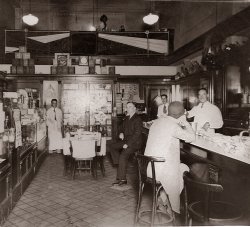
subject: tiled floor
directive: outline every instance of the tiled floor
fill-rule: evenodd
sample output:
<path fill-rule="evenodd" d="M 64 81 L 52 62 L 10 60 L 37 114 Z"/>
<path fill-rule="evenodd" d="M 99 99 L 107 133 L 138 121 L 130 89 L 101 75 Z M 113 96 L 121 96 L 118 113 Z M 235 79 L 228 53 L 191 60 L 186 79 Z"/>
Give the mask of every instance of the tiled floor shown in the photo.
<path fill-rule="evenodd" d="M 131 186 L 129 190 L 121 191 L 110 188 L 116 176 L 116 169 L 112 167 L 107 157 L 105 161 L 106 175 L 104 178 L 98 170 L 98 179 L 96 180 L 89 174 L 76 175 L 76 179 L 72 181 L 70 176 L 63 176 L 63 157 L 58 154 L 54 154 L 48 156 L 42 165 L 38 173 L 20 199 L 2 227 L 33 227 L 58 226 L 62 227 L 66 226 L 79 227 L 97 226 L 104 227 L 129 227 L 133 226 L 137 195 L 137 190 L 136 186 L 138 182 L 136 174 L 136 167 L 131 161 L 128 170 L 128 185 Z M 142 207 L 150 207 L 150 197 L 148 192 L 143 201 Z M 249 225 L 250 219 L 248 215 L 241 225 Z M 177 217 L 176 225 L 182 225 L 182 222 Z"/>
<path fill-rule="evenodd" d="M 77 175 L 75 180 L 71 180 L 70 177 L 63 176 L 63 160 L 61 155 L 54 154 L 48 156 L 42 166 L 35 178 L 22 196 L 4 224 L 3 227 L 14 226 L 22 227 L 39 226 L 79 226 L 83 227 L 92 226 L 133 226 L 136 203 L 136 197 L 135 186 L 126 191 L 119 191 L 111 188 L 111 184 L 115 178 L 116 170 L 110 164 L 108 160 L 105 160 L 106 176 L 102 177 L 99 171 L 97 180 L 93 179 L 91 175 L 87 174 Z M 135 174 L 131 167 L 129 180 L 131 185 L 131 180 Z"/>

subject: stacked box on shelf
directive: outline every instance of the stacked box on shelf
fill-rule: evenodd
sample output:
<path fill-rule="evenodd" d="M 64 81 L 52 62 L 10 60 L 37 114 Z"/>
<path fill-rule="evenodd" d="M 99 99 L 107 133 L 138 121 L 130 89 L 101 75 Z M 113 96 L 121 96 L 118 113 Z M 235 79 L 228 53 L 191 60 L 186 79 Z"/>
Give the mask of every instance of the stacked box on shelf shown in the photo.
<path fill-rule="evenodd" d="M 75 74 L 75 67 L 73 66 L 51 66 L 51 74 Z"/>
<path fill-rule="evenodd" d="M 70 53 L 62 53 L 64 54 L 59 53 L 55 53 L 55 58 L 53 60 L 53 66 L 51 66 L 51 74 L 55 75 L 56 74 L 75 74 L 75 67 L 71 65 Z"/>
<path fill-rule="evenodd" d="M 30 59 L 30 53 L 28 53 L 26 47 L 24 46 L 20 46 L 19 48 L 19 52 L 15 52 L 15 59 L 12 60 L 11 73 L 14 74 L 34 74 L 35 72 L 34 59 Z"/>

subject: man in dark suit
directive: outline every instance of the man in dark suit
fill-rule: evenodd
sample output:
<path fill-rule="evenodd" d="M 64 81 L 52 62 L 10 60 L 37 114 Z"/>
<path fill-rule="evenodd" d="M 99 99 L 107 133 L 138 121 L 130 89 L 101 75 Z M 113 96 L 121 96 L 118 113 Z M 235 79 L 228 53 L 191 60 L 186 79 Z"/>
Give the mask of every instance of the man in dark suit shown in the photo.
<path fill-rule="evenodd" d="M 140 149 L 142 140 L 142 121 L 140 117 L 136 114 L 136 110 L 135 103 L 131 102 L 127 102 L 127 115 L 123 122 L 121 132 L 119 135 L 120 140 L 110 145 L 111 150 L 110 151 L 114 166 L 115 165 L 119 164 L 118 165 L 116 181 L 112 184 L 115 185 L 122 185 L 127 184 L 126 174 L 127 170 L 127 167 L 129 156 L 139 149 Z"/>

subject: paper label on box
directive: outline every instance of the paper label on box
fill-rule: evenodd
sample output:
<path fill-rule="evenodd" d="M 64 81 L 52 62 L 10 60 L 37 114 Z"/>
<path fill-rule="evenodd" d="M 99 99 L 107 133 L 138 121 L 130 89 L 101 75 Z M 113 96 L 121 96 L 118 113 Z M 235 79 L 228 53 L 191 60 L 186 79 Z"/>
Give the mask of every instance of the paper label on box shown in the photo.
<path fill-rule="evenodd" d="M 34 114 L 34 109 L 28 109 L 28 114 Z"/>
<path fill-rule="evenodd" d="M 17 92 L 3 92 L 3 98 L 16 98 L 17 100 L 18 96 Z"/>
<path fill-rule="evenodd" d="M 15 136 L 15 146 L 16 148 L 22 145 L 22 139 L 21 126 L 21 122 L 19 121 L 15 121 L 15 133 L 16 131 Z"/>

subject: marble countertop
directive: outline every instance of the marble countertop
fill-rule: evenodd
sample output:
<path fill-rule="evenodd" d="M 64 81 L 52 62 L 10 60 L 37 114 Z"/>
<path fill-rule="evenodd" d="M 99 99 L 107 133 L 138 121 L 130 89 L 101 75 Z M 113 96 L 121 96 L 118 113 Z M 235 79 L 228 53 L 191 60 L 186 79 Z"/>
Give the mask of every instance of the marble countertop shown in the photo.
<path fill-rule="evenodd" d="M 202 137 L 197 135 L 195 141 L 190 144 L 192 145 L 201 148 L 207 151 L 213 152 L 227 157 L 243 162 L 247 164 L 250 164 L 250 150 L 246 149 L 239 149 L 237 146 L 233 147 L 227 147 L 226 145 L 222 144 L 220 144 L 220 145 L 210 140 L 205 137 Z"/>
<path fill-rule="evenodd" d="M 195 141 L 190 144 L 194 146 L 202 149 L 208 152 L 211 152 L 237 160 L 247 164 L 250 164 L 250 147 L 247 147 L 243 145 L 245 144 L 239 142 L 235 143 L 235 147 L 233 142 L 232 144 L 225 143 L 217 143 L 211 140 L 213 138 L 210 138 L 206 136 L 202 136 L 196 135 L 196 137 Z M 151 124 L 144 123 L 144 125 L 143 125 L 146 130 L 150 129 Z M 181 142 L 187 144 L 188 144 L 183 141 Z"/>

